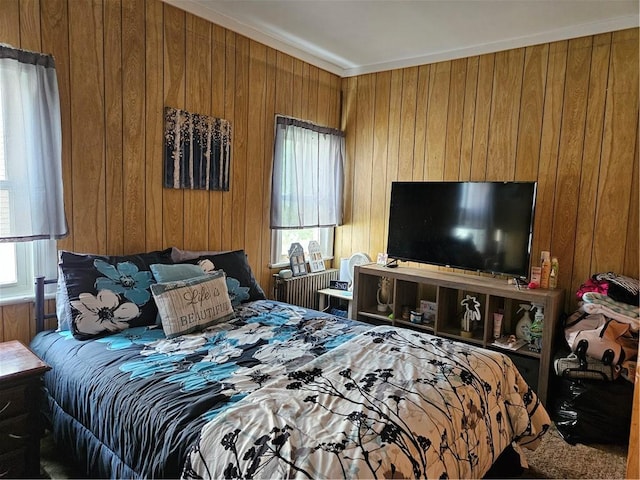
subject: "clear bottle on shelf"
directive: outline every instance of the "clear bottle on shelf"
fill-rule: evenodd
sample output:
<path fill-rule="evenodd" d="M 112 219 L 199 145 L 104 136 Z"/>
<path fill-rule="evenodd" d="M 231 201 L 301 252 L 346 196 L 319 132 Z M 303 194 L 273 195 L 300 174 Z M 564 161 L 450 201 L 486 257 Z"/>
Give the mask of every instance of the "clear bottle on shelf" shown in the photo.
<path fill-rule="evenodd" d="M 530 335 L 529 344 L 529 350 L 537 352 L 541 352 L 542 348 L 542 340 L 544 325 L 544 319 L 543 306 L 538 304 L 532 304 L 532 309 L 535 309 L 535 313 L 533 322 L 529 330 Z"/>

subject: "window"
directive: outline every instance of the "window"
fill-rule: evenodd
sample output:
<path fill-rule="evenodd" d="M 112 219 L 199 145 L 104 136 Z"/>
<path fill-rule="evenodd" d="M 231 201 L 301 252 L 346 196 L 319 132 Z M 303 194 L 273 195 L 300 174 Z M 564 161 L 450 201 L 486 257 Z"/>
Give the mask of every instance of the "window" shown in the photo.
<path fill-rule="evenodd" d="M 0 243 L 0 282 L 0 302 L 7 300 L 15 300 L 30 293 L 28 289 L 33 293 L 33 288 L 30 284 L 28 275 L 32 270 L 32 258 L 30 245 L 25 243 L 12 243 Z M 0 114 L 0 234 L 4 235 L 9 233 L 12 217 L 15 212 L 15 208 L 10 208 L 13 186 L 8 180 L 4 142 L 3 116 Z M 0 95 L 0 111 L 2 111 L 2 99 Z"/>
<path fill-rule="evenodd" d="M 324 259 L 333 258 L 333 243 L 334 227 L 342 223 L 344 152 L 344 133 L 338 130 L 287 117 L 277 116 L 272 179 L 271 214 L 272 241 L 271 266 L 282 266 L 288 264 L 288 249 L 292 242 L 299 242 L 305 249 L 306 257 L 309 240 L 316 240 L 320 244 Z"/>
<path fill-rule="evenodd" d="M 2 269 L 0 269 L 0 286 L 15 284 L 18 279 L 18 261 L 17 259 L 16 244 L 12 243 L 2 243 L 0 246 L 0 262 L 2 265 Z"/>
<path fill-rule="evenodd" d="M 57 272 L 57 253 L 55 240 L 39 240 L 30 242 L 0 243 L 0 283 L 0 305 L 33 298 L 34 292 L 34 280 L 36 276 L 42 275 L 48 278 L 56 278 Z M 55 285 L 48 285 L 46 289 L 47 293 L 55 292 Z"/>
<path fill-rule="evenodd" d="M 316 240 L 320 245 L 322 251 L 323 259 L 327 260 L 333 258 L 334 227 L 314 228 L 292 229 L 281 230 L 277 229 L 272 230 L 272 243 L 271 262 L 270 267 L 283 267 L 289 264 L 288 253 L 289 247 L 293 242 L 297 242 L 301 244 L 305 251 L 305 258 L 309 259 L 308 246 L 309 240 Z"/>
<path fill-rule="evenodd" d="M 43 275 L 53 279 L 56 275 L 56 239 L 67 235 L 62 196 L 60 113 L 56 75 L 52 57 L 0 45 L 0 303 L 8 303 L 34 297 L 34 276 Z"/>
<path fill-rule="evenodd" d="M 34 278 L 38 275 L 44 275 L 50 278 L 55 278 L 57 260 L 56 244 L 55 240 L 40 240 L 28 242 L 0 242 L 0 304 L 9 303 L 32 297 L 34 292 Z M 3 122 L 3 115 L 0 115 L 0 236 L 8 236 L 16 214 L 20 214 L 19 209 L 15 208 L 14 193 L 17 187 L 10 179 L 7 173 L 7 167 L 5 143 L 6 135 Z M 0 96 L 0 113 L 2 110 L 2 96 Z"/>

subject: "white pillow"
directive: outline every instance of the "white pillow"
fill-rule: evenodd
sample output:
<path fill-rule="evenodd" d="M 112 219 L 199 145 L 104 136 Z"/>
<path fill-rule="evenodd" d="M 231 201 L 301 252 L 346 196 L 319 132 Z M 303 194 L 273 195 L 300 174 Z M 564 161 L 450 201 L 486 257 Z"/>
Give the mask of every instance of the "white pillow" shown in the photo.
<path fill-rule="evenodd" d="M 217 271 L 215 273 L 173 282 L 151 284 L 151 290 L 157 305 L 166 337 L 171 338 L 205 328 L 216 323 L 224 322 L 234 317 L 234 313 L 228 293 L 224 271 Z"/>

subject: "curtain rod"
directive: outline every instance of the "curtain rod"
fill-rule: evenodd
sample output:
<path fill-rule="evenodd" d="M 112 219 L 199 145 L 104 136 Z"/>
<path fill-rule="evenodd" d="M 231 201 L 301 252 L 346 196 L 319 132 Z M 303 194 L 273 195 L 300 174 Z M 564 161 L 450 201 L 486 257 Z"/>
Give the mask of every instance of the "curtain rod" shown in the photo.
<path fill-rule="evenodd" d="M 0 59 L 11 59 L 16 60 L 22 63 L 26 63 L 36 65 L 40 65 L 46 68 L 55 68 L 55 60 L 53 56 L 49 54 L 16 48 L 7 44 L 0 44 Z"/>

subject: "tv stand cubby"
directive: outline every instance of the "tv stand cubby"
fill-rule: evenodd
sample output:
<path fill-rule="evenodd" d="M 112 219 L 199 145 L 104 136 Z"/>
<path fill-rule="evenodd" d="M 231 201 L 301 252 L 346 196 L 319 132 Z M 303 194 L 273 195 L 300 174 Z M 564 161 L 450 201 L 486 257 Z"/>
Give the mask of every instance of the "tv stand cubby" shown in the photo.
<path fill-rule="evenodd" d="M 555 342 L 555 334 L 564 301 L 564 292 L 559 289 L 530 289 L 509 284 L 506 279 L 459 273 L 453 273 L 410 267 L 387 268 L 376 264 L 355 266 L 354 276 L 353 319 L 376 324 L 388 324 L 405 327 L 503 352 L 511 358 L 527 382 L 536 392 L 543 404 L 547 405 L 549 378 L 552 366 L 553 346 Z M 531 351 L 528 343 L 516 350 L 501 347 L 494 344 L 493 327 L 493 313 L 503 312 L 502 335 L 515 334 L 515 327 L 522 314 L 518 312 L 520 304 L 541 304 L 544 309 L 544 326 L 541 352 Z M 461 322 L 465 309 L 461 303 L 468 295 L 476 298 L 481 316 L 476 328 L 469 332 L 461 332 Z M 403 318 L 403 310 L 419 311 L 421 301 L 431 302 L 435 308 L 433 321 L 428 323 L 415 323 Z M 379 311 L 377 294 L 381 277 L 390 279 L 392 295 L 387 312 Z"/>

